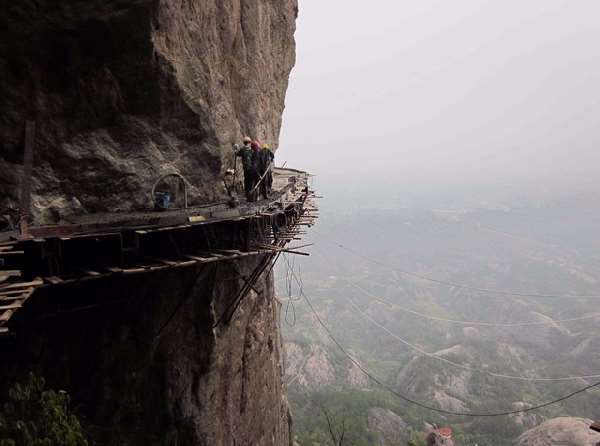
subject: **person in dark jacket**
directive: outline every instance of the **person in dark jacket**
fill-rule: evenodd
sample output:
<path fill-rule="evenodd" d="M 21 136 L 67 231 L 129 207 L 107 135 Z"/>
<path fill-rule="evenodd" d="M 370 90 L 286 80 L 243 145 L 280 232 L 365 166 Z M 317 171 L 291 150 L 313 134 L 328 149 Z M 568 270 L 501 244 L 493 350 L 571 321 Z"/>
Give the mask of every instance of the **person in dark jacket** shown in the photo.
<path fill-rule="evenodd" d="M 274 153 L 270 149 L 270 147 L 264 143 L 262 153 L 263 151 L 263 156 L 265 160 L 265 165 L 268 172 L 265 179 L 266 183 L 266 190 L 269 194 L 272 190 L 272 186 L 273 180 L 272 171 L 274 159 Z"/>
<path fill-rule="evenodd" d="M 267 152 L 263 150 L 261 145 L 257 144 L 256 148 L 257 150 L 256 155 L 257 165 L 256 165 L 259 176 L 258 179 L 259 183 L 258 190 L 261 196 L 268 199 L 268 177 L 269 161 Z"/>
<path fill-rule="evenodd" d="M 244 189 L 247 195 L 248 196 L 254 187 L 255 183 L 254 164 L 252 146 L 251 148 L 252 139 L 249 137 L 244 137 L 243 142 L 243 146 L 236 151 L 236 156 L 242 158 L 242 163 L 244 174 Z"/>
<path fill-rule="evenodd" d="M 249 201 L 255 201 L 260 190 L 259 182 L 261 177 L 261 155 L 260 144 L 257 140 L 253 140 L 250 144 L 251 149 L 252 163 L 252 172 L 253 184 L 250 195 L 248 198 Z"/>

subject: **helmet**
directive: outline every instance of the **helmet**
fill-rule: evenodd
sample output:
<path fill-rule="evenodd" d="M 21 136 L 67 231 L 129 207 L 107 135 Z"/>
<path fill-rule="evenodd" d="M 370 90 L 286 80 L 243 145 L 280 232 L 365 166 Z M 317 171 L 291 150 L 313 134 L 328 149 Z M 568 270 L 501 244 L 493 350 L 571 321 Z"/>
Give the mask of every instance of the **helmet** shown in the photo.
<path fill-rule="evenodd" d="M 252 140 L 249 136 L 245 136 L 243 139 L 243 143 L 245 144 L 247 143 L 251 143 L 252 141 Z"/>

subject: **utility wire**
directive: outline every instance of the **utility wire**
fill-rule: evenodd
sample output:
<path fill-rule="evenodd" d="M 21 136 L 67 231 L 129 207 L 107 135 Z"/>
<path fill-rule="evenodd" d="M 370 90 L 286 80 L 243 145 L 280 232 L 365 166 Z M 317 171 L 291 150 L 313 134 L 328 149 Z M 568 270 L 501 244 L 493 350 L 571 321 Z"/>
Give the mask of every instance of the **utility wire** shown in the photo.
<path fill-rule="evenodd" d="M 341 279 L 357 289 L 363 294 L 370 297 L 375 300 L 402 312 L 409 313 L 425 319 L 462 325 L 473 326 L 500 327 L 522 327 L 533 326 L 550 325 L 592 319 L 596 319 L 600 317 L 600 313 L 573 318 L 545 321 L 514 323 L 498 323 L 475 321 L 458 320 L 433 316 L 403 307 L 399 305 L 385 300 L 377 296 L 355 283 L 346 279 Z M 386 285 L 373 281 L 375 283 L 381 286 Z"/>
<path fill-rule="evenodd" d="M 411 398 L 402 394 L 386 384 L 371 373 L 355 359 L 348 352 L 338 340 L 334 336 L 331 331 L 321 318 L 309 299 L 303 291 L 302 294 L 303 297 L 320 326 L 324 329 L 330 339 L 346 357 L 350 361 L 363 373 L 378 385 L 404 401 L 430 411 L 448 415 L 468 417 L 496 417 L 514 415 L 534 411 L 557 404 L 589 390 L 600 386 L 600 382 L 595 383 L 579 389 L 564 396 L 541 404 L 518 410 L 490 413 L 475 413 L 446 410 L 431 406 Z M 297 278 L 294 273 L 295 280 L 299 282 Z"/>
<path fill-rule="evenodd" d="M 450 281 L 437 279 L 432 277 L 400 269 L 377 260 L 360 253 L 340 243 L 323 239 L 327 242 L 358 257 L 377 265 L 404 275 L 416 278 L 441 285 L 488 294 L 493 294 L 506 296 L 527 297 L 554 299 L 600 299 L 600 295 L 570 295 L 544 294 L 524 292 L 510 290 L 494 289 L 480 287 L 468 285 Z"/>
<path fill-rule="evenodd" d="M 391 336 L 418 353 L 424 356 L 435 359 L 455 367 L 469 371 L 487 375 L 497 378 L 510 379 L 515 380 L 532 382 L 541 381 L 549 382 L 562 381 L 569 381 L 587 379 L 595 379 L 600 378 L 600 374 L 594 375 L 547 378 L 535 377 L 530 377 L 497 373 L 460 364 L 434 353 L 428 352 L 404 339 L 399 336 L 378 322 L 362 310 L 351 299 L 347 299 L 350 303 L 362 317 L 366 319 L 383 330 Z"/>

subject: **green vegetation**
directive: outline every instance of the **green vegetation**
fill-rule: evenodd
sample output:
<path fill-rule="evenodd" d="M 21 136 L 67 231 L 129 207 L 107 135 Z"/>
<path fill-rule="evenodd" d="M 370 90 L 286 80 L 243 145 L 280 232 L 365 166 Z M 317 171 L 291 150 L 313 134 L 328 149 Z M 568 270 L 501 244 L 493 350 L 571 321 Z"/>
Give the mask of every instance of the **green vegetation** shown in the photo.
<path fill-rule="evenodd" d="M 25 383 L 16 383 L 9 389 L 7 402 L 2 405 L 0 412 L 0 446 L 87 446 L 88 442 L 86 441 L 79 419 L 69 411 L 70 397 L 63 391 L 45 390 L 45 380 L 31 372 Z"/>
<path fill-rule="evenodd" d="M 564 210 L 531 208 L 509 211 L 470 211 L 449 218 L 431 211 L 412 209 L 375 210 L 330 216 L 319 221 L 319 237 L 351 248 L 358 256 L 318 243 L 310 260 L 299 260 L 303 288 L 334 337 L 371 373 L 400 392 L 429 405 L 467 411 L 475 413 L 503 412 L 554 400 L 581 387 L 580 381 L 549 383 L 492 377 L 488 372 L 519 376 L 550 378 L 594 373 L 600 366 L 597 343 L 598 325 L 593 319 L 564 324 L 509 327 L 500 324 L 543 321 L 541 314 L 556 319 L 577 318 L 591 313 L 589 299 L 550 299 L 485 293 L 423 281 L 398 271 L 412 271 L 424 276 L 491 289 L 518 290 L 537 294 L 596 295 L 595 280 L 600 274 L 596 244 L 592 250 L 586 247 L 595 240 L 590 222 L 566 220 Z M 319 345 L 327 354 L 327 370 L 334 370 L 326 385 L 319 381 L 319 362 L 304 368 L 304 380 L 296 379 L 287 391 L 293 408 L 295 434 L 302 446 L 326 437 L 326 421 L 310 402 L 322 394 L 329 413 L 346 419 L 356 432 L 347 434 L 348 444 L 368 444 L 368 408 L 379 407 L 394 411 L 415 431 L 411 442 L 417 446 L 425 423 L 452 426 L 457 445 L 511 445 L 522 432 L 550 418 L 567 415 L 599 418 L 600 410 L 592 391 L 560 403 L 519 417 L 482 418 L 448 417 L 402 402 L 372 383 L 369 391 L 355 389 L 364 385 L 351 380 L 349 361 L 314 322 L 309 309 L 300 303 L 296 306 L 297 322 L 294 326 L 283 325 L 285 340 L 297 343 L 307 358 L 312 345 Z M 465 367 L 481 370 L 472 372 L 416 353 L 406 342 L 440 355 Z M 498 327 L 470 324 L 454 324 L 440 319 L 497 323 Z M 429 316 L 420 318 L 406 308 Z M 348 284 L 357 284 L 368 293 Z M 568 248 L 575 241 L 578 249 Z M 318 392 L 311 389 L 324 385 Z"/>
<path fill-rule="evenodd" d="M 316 392 L 309 397 L 301 393 L 289 392 L 288 395 L 294 411 L 294 433 L 296 441 L 303 446 L 308 445 L 313 446 L 328 445 L 332 443 L 326 418 L 323 411 L 327 411 L 332 421 L 334 429 L 339 432 L 343 427 L 344 431 L 345 444 L 359 446 L 368 446 L 376 443 L 376 436 L 368 430 L 367 419 L 367 412 L 370 407 L 389 407 L 389 397 L 378 392 L 351 390 L 336 391 L 330 389 L 320 392 Z"/>

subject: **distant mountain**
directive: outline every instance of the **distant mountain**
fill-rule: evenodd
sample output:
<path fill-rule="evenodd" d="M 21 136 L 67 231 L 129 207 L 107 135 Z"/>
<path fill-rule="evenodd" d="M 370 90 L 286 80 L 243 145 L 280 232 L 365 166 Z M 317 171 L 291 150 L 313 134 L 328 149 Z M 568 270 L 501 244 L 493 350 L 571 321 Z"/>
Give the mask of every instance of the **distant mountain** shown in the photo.
<path fill-rule="evenodd" d="M 485 413 L 518 410 L 563 396 L 590 383 L 590 379 L 539 381 L 535 379 L 595 375 L 600 371 L 600 312 L 597 305 L 600 292 L 600 240 L 596 237 L 600 221 L 600 209 L 576 204 L 502 210 L 363 210 L 350 214 L 322 217 L 313 237 L 316 244 L 309 262 L 298 261 L 294 268 L 314 306 L 338 341 L 367 369 L 397 392 L 444 410 Z M 496 419 L 470 419 L 443 416 L 407 404 L 367 379 L 326 336 L 302 302 L 295 303 L 296 325 L 283 324 L 288 349 L 289 394 L 293 404 L 303 405 L 316 394 L 334 407 L 354 403 L 354 399 L 371 400 L 371 405 L 352 415 L 368 430 L 369 407 L 385 408 L 397 414 L 415 431 L 422 431 L 423 422 L 454 426 L 457 444 L 510 445 L 526 430 L 563 414 L 600 419 L 600 407 L 595 402 L 599 391 L 591 391 L 545 410 Z M 292 278 L 278 287 L 300 293 Z M 310 429 L 301 416 L 295 416 L 297 430 Z M 500 290 L 504 292 L 482 292 L 477 289 Z M 284 269 L 278 277 L 290 277 Z M 569 296 L 589 296 L 593 298 L 574 298 Z"/>

